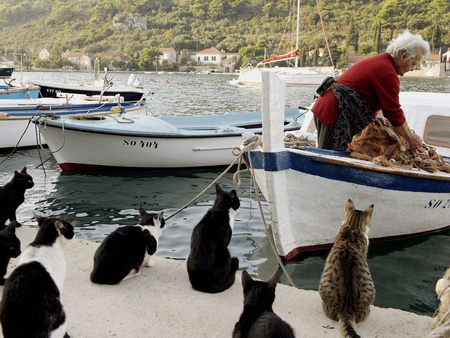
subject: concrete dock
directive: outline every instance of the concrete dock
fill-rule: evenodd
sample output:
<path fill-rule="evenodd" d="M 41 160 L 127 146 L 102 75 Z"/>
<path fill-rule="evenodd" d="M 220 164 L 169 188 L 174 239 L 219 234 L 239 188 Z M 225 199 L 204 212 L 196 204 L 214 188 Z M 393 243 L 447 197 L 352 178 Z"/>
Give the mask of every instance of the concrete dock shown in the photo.
<path fill-rule="evenodd" d="M 66 243 L 65 250 L 67 265 L 67 273 L 62 296 L 67 316 L 68 332 L 72 338 L 96 338 L 111 337 L 126 338 L 163 337 L 167 338 L 184 337 L 230 337 L 243 308 L 243 296 L 239 271 L 234 286 L 220 294 L 206 294 L 192 290 L 188 278 L 185 260 L 171 260 L 157 257 L 155 266 L 144 270 L 139 276 L 126 280 L 115 286 L 96 285 L 90 282 L 89 277 L 93 262 L 93 255 L 99 243 L 79 240 L 75 238 Z M 322 312 L 319 292 L 302 290 L 279 284 L 276 290 L 276 299 L 274 305 L 274 311 L 294 328 L 297 337 L 340 337 L 336 323 L 328 319 Z M 366 321 L 357 325 L 356 330 L 363 337 L 394 338 L 409 337 L 426 337 L 432 317 L 418 315 L 395 309 L 388 309 L 372 306 L 371 313 Z M 33 239 L 37 229 L 23 226 L 17 229 L 17 235 L 22 242 L 22 252 Z M 8 275 L 19 260 L 12 259 L 8 271 Z"/>

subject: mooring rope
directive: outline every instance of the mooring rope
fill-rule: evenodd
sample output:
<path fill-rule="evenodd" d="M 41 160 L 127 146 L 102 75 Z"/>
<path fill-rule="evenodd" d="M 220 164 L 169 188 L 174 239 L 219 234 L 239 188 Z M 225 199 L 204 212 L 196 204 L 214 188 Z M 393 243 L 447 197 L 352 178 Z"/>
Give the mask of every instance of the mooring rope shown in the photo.
<path fill-rule="evenodd" d="M 168 220 L 186 208 L 196 201 L 214 184 L 220 179 L 236 164 L 238 165 L 237 169 L 233 177 L 233 182 L 238 186 L 240 186 L 241 180 L 241 174 L 244 172 L 251 172 L 252 184 L 255 188 L 255 193 L 261 215 L 266 231 L 268 240 L 272 250 L 282 270 L 291 286 L 297 287 L 278 254 L 274 241 L 272 228 L 265 219 L 261 201 L 259 197 L 259 190 L 254 177 L 254 174 L 250 156 L 250 151 L 253 150 L 262 145 L 261 136 L 253 135 L 244 139 L 242 147 L 236 147 L 232 150 L 236 157 L 228 167 L 204 189 L 177 211 L 166 218 L 166 222 Z M 245 161 L 244 154 L 248 153 L 249 164 Z M 244 162 L 246 165 L 247 169 L 239 169 Z"/>

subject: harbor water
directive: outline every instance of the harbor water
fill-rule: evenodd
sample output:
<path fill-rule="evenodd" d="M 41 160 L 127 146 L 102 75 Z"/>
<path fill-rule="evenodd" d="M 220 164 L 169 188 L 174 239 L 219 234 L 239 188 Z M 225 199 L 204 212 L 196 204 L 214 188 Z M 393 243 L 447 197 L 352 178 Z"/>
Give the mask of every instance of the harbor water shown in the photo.
<path fill-rule="evenodd" d="M 14 170 L 21 170 L 25 165 L 34 179 L 36 185 L 26 193 L 26 201 L 18 209 L 17 217 L 22 224 L 34 225 L 33 211 L 63 217 L 75 226 L 77 237 L 93 241 L 100 241 L 117 226 L 137 224 L 138 220 L 138 208 L 142 206 L 148 210 L 163 210 L 166 217 L 172 214 L 197 195 L 222 173 L 224 168 L 196 170 L 126 170 L 96 173 L 62 173 L 52 156 L 44 149 L 28 149 L 19 151 L 10 156 L 0 155 L 0 186 L 11 179 Z M 369 250 L 369 264 L 376 287 L 375 306 L 390 307 L 432 316 L 437 304 L 434 288 L 436 282 L 450 264 L 450 231 L 440 234 L 387 243 L 372 244 Z M 261 106 L 261 89 L 257 87 L 237 87 L 227 83 L 234 77 L 229 75 L 207 74 L 150 73 L 139 75 L 148 92 L 148 105 L 150 114 L 200 114 L 233 111 L 259 111 Z M 241 269 L 246 269 L 264 279 L 269 278 L 276 270 L 277 262 L 266 238 L 262 218 L 248 172 L 242 173 L 240 187 L 233 183 L 234 169 L 218 181 L 224 189 L 236 189 L 241 200 L 241 207 L 238 212 L 229 249 L 231 253 L 239 258 Z M 161 237 L 157 255 L 174 259 L 185 259 L 189 253 L 190 235 L 193 228 L 212 204 L 215 190 L 211 187 L 200 199 L 170 219 Z M 297 262 L 288 264 L 287 269 L 299 288 L 317 290 L 326 255 L 322 253 L 305 258 Z M 93 76 L 87 73 L 59 72 L 18 72 L 15 77 L 24 81 L 45 80 L 56 82 L 88 82 Z M 415 91 L 450 92 L 450 78 L 403 78 L 402 91 Z M 287 106 L 308 106 L 314 98 L 314 88 L 288 87 L 286 95 Z M 111 73 L 112 81 L 118 84 L 126 82 L 129 73 Z M 264 217 L 268 218 L 268 206 L 263 202 Z M 287 279 L 283 276 L 280 281 L 287 284 Z"/>

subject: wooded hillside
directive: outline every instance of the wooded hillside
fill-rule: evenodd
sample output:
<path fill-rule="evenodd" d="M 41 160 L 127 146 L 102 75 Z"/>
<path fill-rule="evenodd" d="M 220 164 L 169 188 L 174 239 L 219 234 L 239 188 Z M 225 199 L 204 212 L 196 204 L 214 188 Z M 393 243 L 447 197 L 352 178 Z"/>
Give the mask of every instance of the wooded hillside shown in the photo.
<path fill-rule="evenodd" d="M 210 47 L 214 47 L 230 52 L 241 52 L 246 57 L 262 57 L 265 48 L 268 56 L 289 52 L 294 46 L 296 0 L 52 0 L 2 0 L 0 4 L 0 49 L 2 53 L 26 53 L 29 58 L 35 57 L 42 48 L 48 48 L 53 58 L 58 58 L 63 51 L 80 51 L 104 54 L 104 58 L 122 54 L 136 59 L 144 48 L 155 47 L 173 47 L 179 52 L 185 49 L 192 51 Z M 383 50 L 391 38 L 405 29 L 421 34 L 428 40 L 435 52 L 440 47 L 450 47 L 450 1 L 444 0 L 320 0 L 320 10 L 334 59 L 338 61 L 341 55 L 350 48 L 363 55 Z M 325 46 L 316 0 L 302 0 L 301 5 L 300 43 L 302 54 L 306 56 L 308 52 Z"/>

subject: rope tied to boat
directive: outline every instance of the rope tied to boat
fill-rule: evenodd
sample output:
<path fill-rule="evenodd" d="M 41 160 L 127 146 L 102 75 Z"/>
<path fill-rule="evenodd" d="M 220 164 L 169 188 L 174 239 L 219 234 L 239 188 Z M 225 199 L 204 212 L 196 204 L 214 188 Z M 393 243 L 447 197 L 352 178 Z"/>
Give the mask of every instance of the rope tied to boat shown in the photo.
<path fill-rule="evenodd" d="M 236 157 L 226 169 L 204 189 L 177 211 L 167 217 L 166 221 L 173 217 L 196 201 L 219 180 L 237 163 L 237 169 L 233 177 L 233 182 L 239 187 L 241 183 L 241 174 L 244 172 L 250 172 L 252 178 L 251 183 L 255 190 L 255 195 L 258 203 L 259 209 L 266 231 L 268 240 L 271 247 L 280 267 L 285 275 L 291 286 L 296 287 L 296 286 L 292 278 L 286 269 L 277 252 L 273 237 L 272 229 L 265 219 L 261 201 L 259 197 L 259 191 L 254 176 L 253 168 L 251 162 L 250 151 L 262 146 L 262 137 L 259 135 L 250 134 L 246 135 L 243 135 L 244 139 L 241 147 L 236 147 L 231 150 Z M 247 153 L 249 161 L 248 163 L 245 159 L 244 153 Z M 246 169 L 241 169 L 242 164 L 246 164 Z"/>
<path fill-rule="evenodd" d="M 255 138 L 251 138 L 252 141 L 247 142 L 248 144 L 242 146 L 242 149 L 238 147 L 233 148 L 232 151 L 236 156 L 236 157 L 225 170 L 206 187 L 199 193 L 178 210 L 172 214 L 165 218 L 166 221 L 173 217 L 183 210 L 190 206 L 195 202 L 203 195 L 217 182 L 237 163 L 239 163 L 239 167 L 242 164 L 243 154 L 247 149 L 249 147 L 254 147 Z"/>

